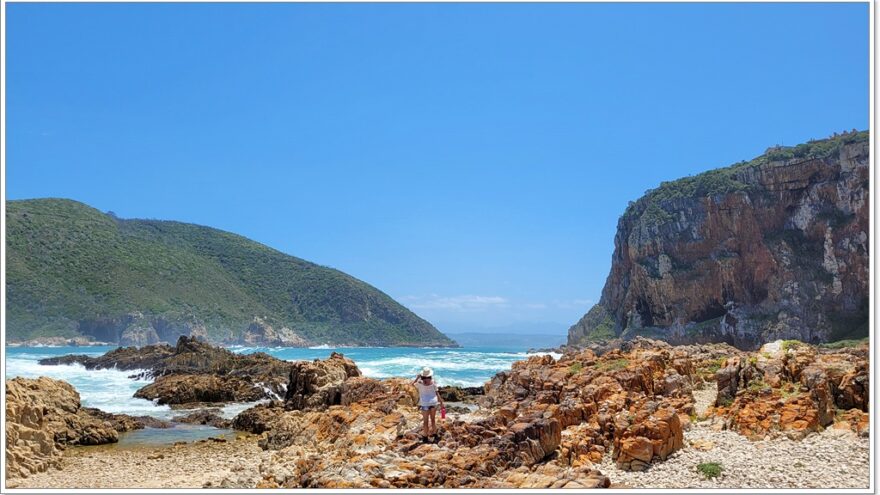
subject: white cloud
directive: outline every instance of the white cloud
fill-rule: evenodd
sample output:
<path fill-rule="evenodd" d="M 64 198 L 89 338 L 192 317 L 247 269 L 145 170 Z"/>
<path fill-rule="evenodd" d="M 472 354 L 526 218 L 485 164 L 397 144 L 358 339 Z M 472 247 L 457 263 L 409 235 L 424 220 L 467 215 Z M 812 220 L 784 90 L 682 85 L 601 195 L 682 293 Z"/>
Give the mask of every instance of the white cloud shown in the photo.
<path fill-rule="evenodd" d="M 427 296 L 404 296 L 399 299 L 411 309 L 433 309 L 455 311 L 481 311 L 489 309 L 506 307 L 508 303 L 508 299 L 498 296 L 464 295 L 452 296 L 441 296 L 436 294 L 432 294 Z"/>

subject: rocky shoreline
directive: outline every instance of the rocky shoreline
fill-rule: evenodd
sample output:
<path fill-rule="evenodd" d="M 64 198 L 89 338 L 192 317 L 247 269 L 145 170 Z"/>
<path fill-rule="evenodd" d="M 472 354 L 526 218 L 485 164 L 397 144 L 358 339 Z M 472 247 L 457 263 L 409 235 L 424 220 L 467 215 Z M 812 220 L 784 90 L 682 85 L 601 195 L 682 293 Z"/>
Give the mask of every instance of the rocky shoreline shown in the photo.
<path fill-rule="evenodd" d="M 869 475 L 867 345 L 835 350 L 792 342 L 770 344 L 753 354 L 722 344 L 679 346 L 643 339 L 624 342 L 612 349 L 567 349 L 562 357 L 534 356 L 493 377 L 483 388 L 443 390 L 452 407 L 436 438 L 423 439 L 414 389 L 405 378 L 375 379 L 363 377 L 355 362 L 335 352 L 325 360 L 286 362 L 263 355 L 237 355 L 185 337 L 175 346 L 155 346 L 134 351 L 113 351 L 99 358 L 61 357 L 56 362 L 79 362 L 87 367 L 114 366 L 148 370 L 156 397 L 179 403 L 221 404 L 237 393 L 268 384 L 267 401 L 246 410 L 227 423 L 209 410 L 190 414 L 186 421 L 238 429 L 235 439 L 142 449 L 72 447 L 88 443 L 76 439 L 93 437 L 113 442 L 114 415 L 86 410 L 69 400 L 65 407 L 47 408 L 48 398 L 69 385 L 48 378 L 7 380 L 7 435 L 14 440 L 7 449 L 7 482 L 18 487 L 201 487 L 367 488 L 371 487 L 446 488 L 572 488 L 817 487 L 821 488 L 868 487 Z M 117 479 L 88 475 L 98 464 L 119 466 Z M 813 458 L 839 460 L 838 468 L 828 473 L 815 472 Z M 715 477 L 699 470 L 698 465 L 719 462 Z M 87 431 L 108 431 L 104 438 L 81 434 Z M 30 411 L 51 411 L 39 418 Z"/>

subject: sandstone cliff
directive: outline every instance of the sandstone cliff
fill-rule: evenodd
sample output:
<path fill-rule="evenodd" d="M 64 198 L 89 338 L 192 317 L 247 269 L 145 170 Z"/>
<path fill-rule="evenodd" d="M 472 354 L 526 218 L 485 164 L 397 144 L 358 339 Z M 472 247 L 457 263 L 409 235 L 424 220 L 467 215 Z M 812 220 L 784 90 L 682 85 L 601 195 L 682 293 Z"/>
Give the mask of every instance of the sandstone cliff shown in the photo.
<path fill-rule="evenodd" d="M 569 331 L 568 344 L 575 345 L 618 337 L 626 339 L 641 335 L 677 343 L 726 342 L 749 350 L 774 339 L 794 339 L 814 343 L 868 335 L 869 133 L 853 132 L 788 148 L 776 147 L 754 160 L 661 185 L 630 205 L 618 223 L 612 266 L 599 302 Z"/>

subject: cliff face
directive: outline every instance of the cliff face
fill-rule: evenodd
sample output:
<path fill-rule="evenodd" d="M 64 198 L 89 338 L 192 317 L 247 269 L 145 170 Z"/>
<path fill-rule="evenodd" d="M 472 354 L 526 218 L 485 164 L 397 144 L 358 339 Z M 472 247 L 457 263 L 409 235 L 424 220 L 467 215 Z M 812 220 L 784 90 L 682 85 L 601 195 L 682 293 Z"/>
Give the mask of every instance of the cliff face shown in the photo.
<path fill-rule="evenodd" d="M 867 132 L 854 132 L 789 148 L 774 148 L 754 160 L 661 185 L 630 205 L 619 221 L 611 269 L 598 304 L 569 330 L 569 345 L 611 337 L 654 336 L 676 343 L 723 341 L 747 349 L 775 339 L 795 339 L 812 343 L 867 335 L 869 280 L 868 248 L 869 192 L 869 145 Z"/>

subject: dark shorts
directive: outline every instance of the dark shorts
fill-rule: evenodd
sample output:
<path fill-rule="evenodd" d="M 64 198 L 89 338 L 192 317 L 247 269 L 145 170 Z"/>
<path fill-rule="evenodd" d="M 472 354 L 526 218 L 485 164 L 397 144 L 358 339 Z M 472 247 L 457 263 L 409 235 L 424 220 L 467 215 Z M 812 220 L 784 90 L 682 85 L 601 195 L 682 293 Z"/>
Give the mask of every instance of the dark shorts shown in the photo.
<path fill-rule="evenodd" d="M 434 405 L 429 405 L 431 406 L 419 406 L 419 409 L 422 411 L 431 411 L 429 410 L 434 409 L 438 406 Z"/>

